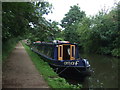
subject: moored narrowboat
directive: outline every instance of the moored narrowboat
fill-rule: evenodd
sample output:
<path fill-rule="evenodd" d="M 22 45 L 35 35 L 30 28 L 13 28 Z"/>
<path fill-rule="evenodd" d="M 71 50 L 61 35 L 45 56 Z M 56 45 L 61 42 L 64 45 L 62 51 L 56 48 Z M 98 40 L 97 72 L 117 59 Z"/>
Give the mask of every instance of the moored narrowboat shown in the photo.
<path fill-rule="evenodd" d="M 44 58 L 45 58 L 44 60 L 48 62 L 55 70 L 57 72 L 61 73 L 66 72 L 70 73 L 72 72 L 76 73 L 80 73 L 88 71 L 90 66 L 89 61 L 87 59 L 83 59 L 79 56 L 78 45 L 74 43 L 70 43 L 69 41 L 60 41 L 56 40 L 55 42 L 55 39 L 52 43 L 42 42 L 41 41 L 33 42 L 33 44 L 31 46 L 31 50 L 32 50 L 37 53 Z"/>

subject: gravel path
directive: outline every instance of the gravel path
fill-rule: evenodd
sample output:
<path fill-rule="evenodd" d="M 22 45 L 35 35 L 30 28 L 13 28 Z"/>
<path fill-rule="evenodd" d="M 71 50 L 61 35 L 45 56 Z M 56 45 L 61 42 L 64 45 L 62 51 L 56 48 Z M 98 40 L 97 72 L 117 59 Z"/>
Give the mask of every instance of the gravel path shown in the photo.
<path fill-rule="evenodd" d="M 34 65 L 30 59 L 30 58 L 24 48 L 20 42 L 19 42 L 16 47 L 12 52 L 8 58 L 3 66 L 2 84 L 2 87 L 5 88 L 49 88 L 47 84 L 44 80 L 43 78 L 36 69 Z"/>

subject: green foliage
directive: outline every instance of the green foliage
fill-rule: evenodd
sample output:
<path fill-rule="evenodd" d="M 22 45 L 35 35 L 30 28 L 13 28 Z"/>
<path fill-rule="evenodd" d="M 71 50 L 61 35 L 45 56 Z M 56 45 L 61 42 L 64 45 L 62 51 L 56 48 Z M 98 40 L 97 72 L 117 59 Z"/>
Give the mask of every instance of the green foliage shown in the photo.
<path fill-rule="evenodd" d="M 117 12 L 115 7 L 113 10 L 111 10 L 108 14 L 103 11 L 100 11 L 96 16 L 88 18 L 87 17 L 82 20 L 78 25 L 78 33 L 80 37 L 79 40 L 80 38 L 80 43 L 82 47 L 83 47 L 85 52 L 94 53 L 107 54 L 111 54 L 115 53 L 117 47 L 119 47 L 119 45 L 118 45 L 120 41 L 119 42 L 118 37 L 120 40 L 120 34 L 118 30 L 118 27 Z M 115 51 L 111 53 L 112 50 Z M 114 55 L 115 57 L 115 54 Z"/>
<path fill-rule="evenodd" d="M 35 6 L 33 7 L 36 7 L 36 11 L 35 9 L 36 13 L 38 13 L 39 16 L 41 16 L 45 14 L 49 15 L 47 14 L 53 11 L 51 11 L 52 7 L 52 4 L 48 4 L 50 3 L 45 1 L 43 2 L 34 2 Z"/>
<path fill-rule="evenodd" d="M 40 57 L 41 56 L 37 56 L 39 55 L 35 53 L 30 50 L 30 47 L 27 46 L 23 43 L 22 43 L 28 53 L 31 58 L 31 59 L 33 62 L 35 66 L 40 73 L 48 83 L 48 85 L 52 88 L 76 88 L 74 89 L 78 88 L 78 89 L 82 87 L 80 84 L 76 85 L 71 85 L 73 84 L 70 85 L 65 79 L 58 76 L 48 64 L 48 63 L 43 61 Z"/>
<path fill-rule="evenodd" d="M 85 12 L 80 10 L 80 7 L 77 5 L 73 5 L 75 6 L 71 6 L 69 11 L 66 15 L 65 13 L 65 16 L 61 22 L 62 22 L 61 26 L 65 28 L 65 29 L 70 26 L 73 25 L 78 22 L 82 20 L 82 19 L 85 15 Z"/>
<path fill-rule="evenodd" d="M 54 40 L 59 40 L 64 41 L 64 39 L 62 38 L 57 38 Z"/>
<path fill-rule="evenodd" d="M 112 55 L 115 56 L 120 57 L 120 48 L 117 48 L 112 50 Z"/>
<path fill-rule="evenodd" d="M 111 50 L 110 47 L 100 47 L 100 51 L 97 53 L 104 54 L 111 54 Z"/>
<path fill-rule="evenodd" d="M 79 45 L 85 52 L 92 53 L 107 54 L 115 56 L 119 56 L 120 40 L 120 29 L 119 31 L 120 25 L 120 3 L 117 4 L 115 8 L 113 8 L 108 14 L 106 11 L 102 10 L 96 15 L 92 17 L 87 17 L 84 11 L 81 11 L 79 6 L 77 5 L 71 6 L 71 7 L 69 11 L 61 21 L 62 30 L 58 27 L 61 25 L 57 22 L 51 20 L 47 21 L 43 16 L 44 14 L 48 14 L 52 12 L 52 5 L 47 2 L 33 2 L 35 3 L 27 2 L 3 2 L 2 5 L 2 32 L 2 36 L 3 44 L 13 38 L 17 38 L 18 37 L 22 39 L 28 39 L 32 41 L 30 42 L 37 41 L 51 41 L 57 38 L 64 40 L 70 41 L 72 43 L 77 42 L 75 43 L 79 43 Z"/>
<path fill-rule="evenodd" d="M 18 39 L 16 38 L 11 38 L 13 39 L 9 39 L 7 42 L 3 43 L 2 44 L 2 61 L 6 61 L 5 60 L 9 55 L 16 45 L 16 44 L 18 41 Z"/>
<path fill-rule="evenodd" d="M 120 32 L 119 27 L 120 21 L 119 23 L 120 17 L 120 3 L 118 3 L 114 9 L 113 7 L 109 13 L 107 11 L 103 10 L 99 11 L 99 13 L 94 16 L 90 17 L 87 17 L 84 12 L 79 10 L 80 8 L 77 6 L 73 6 L 65 16 L 61 22 L 62 23 L 61 26 L 65 29 L 62 31 L 65 40 L 69 40 L 71 42 L 77 42 L 82 49 L 87 53 L 93 53 L 106 54 L 115 56 L 119 56 L 120 40 Z M 78 13 L 79 11 L 79 15 Z"/>
<path fill-rule="evenodd" d="M 2 5 L 3 12 L 2 10 L 2 17 L 5 19 L 2 19 L 3 27 L 2 26 L 3 31 L 2 33 L 3 39 L 2 37 L 3 41 L 3 42 L 9 40 L 11 38 L 17 37 L 25 34 L 25 31 L 27 31 L 28 26 L 31 19 L 30 17 L 32 17 L 32 12 L 35 10 L 31 8 L 34 6 L 30 3 L 20 2 L 19 3 L 17 2 L 12 3 L 14 2 L 3 2 Z"/>
<path fill-rule="evenodd" d="M 78 22 L 80 22 L 85 15 L 85 12 L 84 12 L 79 9 L 81 8 L 77 6 L 79 5 L 74 5 L 73 7 L 72 5 L 68 13 L 64 15 L 66 16 L 61 20 L 62 25 L 61 23 L 61 26 L 66 29 L 63 30 L 64 34 L 62 35 L 64 35 L 64 39 L 71 42 L 79 42 L 78 37 L 79 37 L 77 33 L 77 26 Z"/>
<path fill-rule="evenodd" d="M 48 22 L 50 21 L 45 20 L 45 18 L 41 18 L 41 21 L 40 19 L 41 22 L 40 21 L 36 27 L 31 29 L 31 32 L 29 36 L 28 34 L 28 38 L 32 41 L 38 41 L 36 40 L 43 41 L 50 41 L 54 40 L 57 36 L 58 33 L 59 35 L 60 30 L 57 25 L 58 25 L 58 23 L 54 21 L 52 22 Z"/>
<path fill-rule="evenodd" d="M 35 34 L 36 35 L 31 35 L 32 34 L 34 34 L 33 32 L 35 32 L 35 29 L 37 30 L 38 29 L 39 33 L 41 33 L 40 36 L 44 34 L 46 35 L 48 33 L 43 32 L 41 29 L 41 24 L 42 26 L 45 30 L 49 27 L 46 27 L 47 23 L 46 25 L 46 21 L 42 16 L 45 14 L 49 14 L 47 13 L 51 12 L 52 5 L 51 5 L 47 2 L 36 2 L 32 3 L 28 2 L 3 2 L 2 5 L 2 10 L 3 8 L 2 15 L 4 19 L 2 19 L 3 27 L 2 26 L 3 31 L 2 33 L 3 39 L 2 37 L 3 41 L 3 42 L 9 40 L 10 38 L 19 37 L 28 37 L 28 35 L 30 35 L 32 36 L 29 37 L 36 37 L 38 33 L 38 32 L 36 33 Z M 37 27 L 37 28 L 33 29 L 31 26 L 31 23 L 33 27 Z M 42 22 L 42 23 L 39 22 L 43 21 Z"/>

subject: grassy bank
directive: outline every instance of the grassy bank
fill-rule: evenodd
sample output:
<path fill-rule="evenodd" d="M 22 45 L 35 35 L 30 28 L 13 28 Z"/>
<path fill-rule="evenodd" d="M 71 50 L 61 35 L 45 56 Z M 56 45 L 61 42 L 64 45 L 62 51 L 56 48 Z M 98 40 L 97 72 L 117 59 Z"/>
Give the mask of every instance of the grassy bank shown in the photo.
<path fill-rule="evenodd" d="M 39 71 L 47 82 L 50 87 L 53 88 L 72 88 L 70 89 L 75 88 L 79 88 L 77 89 L 81 88 L 81 85 L 72 85 L 71 83 L 71 86 L 68 82 L 67 83 L 65 79 L 58 76 L 48 64 L 48 63 L 43 61 L 40 57 L 41 56 L 37 56 L 39 55 L 35 53 L 30 50 L 29 46 L 28 46 L 23 43 L 22 43 L 28 53 L 31 58 L 31 59 L 33 62 L 38 71 Z"/>
<path fill-rule="evenodd" d="M 13 38 L 4 43 L 2 43 L 2 61 L 4 62 L 9 55 L 16 45 L 18 41 L 18 39 L 17 38 Z"/>

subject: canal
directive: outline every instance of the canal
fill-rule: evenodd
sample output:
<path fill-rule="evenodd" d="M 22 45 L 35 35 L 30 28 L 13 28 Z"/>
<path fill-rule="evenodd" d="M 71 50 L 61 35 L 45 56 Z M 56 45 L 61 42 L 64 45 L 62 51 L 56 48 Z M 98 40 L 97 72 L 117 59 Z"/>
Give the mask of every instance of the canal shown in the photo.
<path fill-rule="evenodd" d="M 86 77 L 84 81 L 80 82 L 83 86 L 83 88 L 118 88 L 118 62 L 120 59 L 113 57 L 101 55 L 89 54 L 81 54 L 81 57 L 84 58 L 88 59 L 90 63 L 92 72 L 90 77 Z"/>

